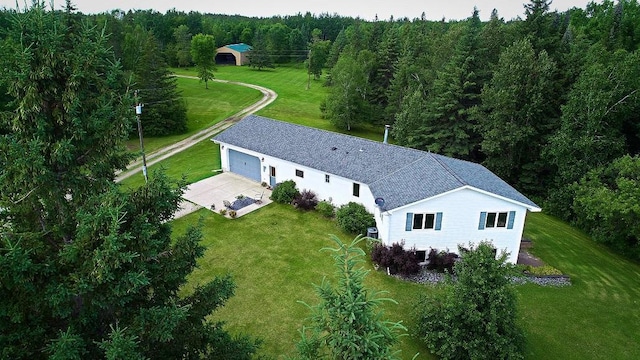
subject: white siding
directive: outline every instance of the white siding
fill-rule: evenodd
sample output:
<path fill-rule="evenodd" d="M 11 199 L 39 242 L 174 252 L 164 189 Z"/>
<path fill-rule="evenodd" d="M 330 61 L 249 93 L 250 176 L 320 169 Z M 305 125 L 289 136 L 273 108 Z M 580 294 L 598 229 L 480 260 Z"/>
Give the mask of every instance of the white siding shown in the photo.
<path fill-rule="evenodd" d="M 373 196 L 367 184 L 360 184 L 360 197 L 353 196 L 353 181 L 333 174 L 327 173 L 248 150 L 221 143 L 221 163 L 224 171 L 229 171 L 228 150 L 232 149 L 256 156 L 261 160 L 261 181 L 269 183 L 269 169 L 272 165 L 276 170 L 276 182 L 294 180 L 299 190 L 309 189 L 315 192 L 320 200 L 331 200 L 334 205 L 339 206 L 352 201 L 363 204 L 374 215 L 378 229 L 378 236 L 386 244 L 404 241 L 405 247 L 428 251 L 432 248 L 457 252 L 458 243 L 467 247 L 470 242 L 475 244 L 488 239 L 500 251 L 506 250 L 509 254 L 508 262 L 516 263 L 520 245 L 527 209 L 524 207 L 470 188 L 461 188 L 439 196 L 400 208 L 381 213 L 375 205 Z M 437 213 L 442 212 L 441 230 L 427 229 L 406 231 L 406 213 Z M 515 216 L 513 229 L 502 228 L 478 229 L 481 212 L 509 212 L 515 210 Z M 296 176 L 296 170 L 301 170 L 305 173 L 303 178 Z M 329 183 L 325 183 L 325 175 L 329 175 Z"/>
<path fill-rule="evenodd" d="M 275 158 L 242 148 L 231 146 L 227 144 L 221 143 L 221 166 L 224 171 L 229 171 L 229 161 L 228 159 L 229 149 L 237 150 L 252 155 L 257 156 L 261 161 L 261 181 L 270 184 L 270 167 L 274 167 L 276 174 L 276 182 L 279 183 L 288 180 L 294 180 L 299 190 L 311 190 L 317 194 L 319 200 L 331 200 L 335 206 L 340 206 L 350 202 L 362 203 L 373 214 L 375 206 L 373 196 L 369 188 L 366 184 L 360 183 L 359 197 L 353 196 L 353 187 L 354 181 L 332 174 L 323 172 L 304 166 L 280 159 Z M 300 177 L 296 176 L 296 170 L 302 170 L 304 177 Z M 329 184 L 325 180 L 325 175 L 329 175 Z"/>
<path fill-rule="evenodd" d="M 500 252 L 505 250 L 509 253 L 508 262 L 516 263 L 527 209 L 515 204 L 480 192 L 472 189 L 464 188 L 401 208 L 390 211 L 390 216 L 385 216 L 383 223 L 378 223 L 380 236 L 387 245 L 397 242 L 404 241 L 405 247 L 428 251 L 432 248 L 457 252 L 458 243 L 467 247 L 470 242 L 476 244 L 484 240 L 489 240 Z M 427 229 L 406 231 L 407 213 L 436 213 L 442 212 L 442 219 L 441 230 Z M 515 211 L 513 230 L 506 227 L 478 230 L 481 212 L 509 212 Z"/>

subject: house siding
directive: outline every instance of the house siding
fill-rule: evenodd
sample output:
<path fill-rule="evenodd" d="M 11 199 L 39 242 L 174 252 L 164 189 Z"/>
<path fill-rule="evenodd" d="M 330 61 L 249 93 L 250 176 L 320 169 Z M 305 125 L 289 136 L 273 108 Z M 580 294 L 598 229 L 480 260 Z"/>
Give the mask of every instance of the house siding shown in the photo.
<path fill-rule="evenodd" d="M 360 203 L 365 206 L 369 212 L 373 213 L 375 209 L 374 199 L 369 188 L 366 184 L 360 183 L 359 196 L 357 197 L 353 195 L 353 187 L 354 181 L 337 175 L 324 172 L 302 165 L 272 157 L 242 148 L 237 147 L 224 143 L 220 143 L 221 147 L 221 162 L 223 171 L 230 171 L 229 164 L 229 150 L 234 150 L 258 157 L 261 161 L 261 182 L 270 183 L 270 167 L 274 167 L 276 174 L 276 183 L 280 183 L 287 180 L 293 180 L 300 191 L 306 189 L 315 192 L 319 200 L 330 200 L 335 206 L 339 206 L 352 202 Z M 302 170 L 304 176 L 300 177 L 296 175 L 296 170 Z M 325 182 L 326 175 L 329 175 L 329 183 Z"/>
<path fill-rule="evenodd" d="M 434 198 L 421 201 L 411 205 L 389 211 L 388 215 L 377 213 L 376 220 L 378 224 L 380 237 L 386 245 L 390 245 L 396 242 L 404 241 L 405 247 L 428 251 L 433 248 L 439 250 L 447 250 L 458 253 L 458 245 L 468 246 L 470 242 L 476 244 L 484 240 L 490 241 L 500 252 L 505 251 L 509 253 L 508 261 L 516 264 L 527 208 L 483 193 L 469 188 L 462 188 Z M 429 229 L 407 230 L 407 213 L 437 213 L 442 212 L 441 230 Z M 511 212 L 515 212 L 512 230 L 506 227 L 478 229 L 479 220 L 482 212 Z"/>

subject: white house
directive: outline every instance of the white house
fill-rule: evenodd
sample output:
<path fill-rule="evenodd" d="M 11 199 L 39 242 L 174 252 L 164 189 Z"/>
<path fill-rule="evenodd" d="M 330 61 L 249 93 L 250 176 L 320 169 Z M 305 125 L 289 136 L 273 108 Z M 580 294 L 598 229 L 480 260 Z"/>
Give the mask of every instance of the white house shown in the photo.
<path fill-rule="evenodd" d="M 307 127 L 251 115 L 214 137 L 213 141 L 220 144 L 223 171 L 233 172 L 258 182 L 265 182 L 271 185 L 290 179 L 295 181 L 299 189 L 311 189 L 320 199 L 331 200 L 337 207 L 352 201 L 363 204 L 375 217 L 379 237 L 385 245 L 403 241 L 406 248 L 415 248 L 422 257 L 432 248 L 457 252 L 457 246 L 488 240 L 498 249 L 509 253 L 508 262 L 516 263 L 527 211 L 540 212 L 540 207 L 481 165 L 422 151 Z"/>

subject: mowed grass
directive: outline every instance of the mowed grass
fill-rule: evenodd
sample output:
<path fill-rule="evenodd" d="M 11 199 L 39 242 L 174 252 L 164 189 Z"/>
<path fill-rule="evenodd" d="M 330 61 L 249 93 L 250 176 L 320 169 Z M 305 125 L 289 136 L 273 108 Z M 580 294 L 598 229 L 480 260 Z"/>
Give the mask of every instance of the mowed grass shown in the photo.
<path fill-rule="evenodd" d="M 145 152 L 150 153 L 160 148 L 181 140 L 199 131 L 215 124 L 233 115 L 245 107 L 257 102 L 263 95 L 258 91 L 247 87 L 223 83 L 209 82 L 209 90 L 205 89 L 205 84 L 193 79 L 178 78 L 176 83 L 187 106 L 187 133 L 162 137 L 144 137 Z M 126 144 L 131 151 L 139 152 L 139 141 L 137 137 L 133 137 Z M 141 119 L 144 131 L 144 109 Z"/>
<path fill-rule="evenodd" d="M 343 233 L 332 220 L 325 219 L 315 212 L 300 212 L 289 206 L 274 203 L 240 218 L 231 220 L 204 209 L 188 216 L 174 221 L 174 234 L 183 233 L 187 225 L 195 223 L 199 217 L 203 218 L 204 244 L 207 248 L 205 255 L 198 261 L 199 267 L 191 275 L 185 293 L 190 292 L 194 286 L 210 281 L 213 277 L 230 273 L 237 286 L 236 293 L 223 308 L 213 313 L 213 319 L 226 322 L 227 329 L 233 333 L 242 333 L 261 338 L 264 342 L 260 354 L 279 359 L 283 355 L 293 355 L 295 344 L 300 337 L 298 332 L 311 312 L 300 301 L 313 305 L 319 302 L 312 284 L 320 284 L 324 278 L 335 284 L 335 271 L 331 254 L 320 249 L 335 246 L 327 234 L 336 234 L 344 242 L 350 242 L 354 236 Z M 385 290 L 400 304 L 385 304 L 386 318 L 396 321 L 411 322 L 410 316 L 414 300 L 425 287 L 397 280 L 379 272 L 372 271 L 367 278 L 366 284 L 370 289 Z M 400 347 L 404 358 L 410 358 L 417 352 L 422 353 L 421 359 L 428 359 L 426 348 L 409 336 L 405 336 Z M 370 260 L 364 266 L 371 269 Z"/>
<path fill-rule="evenodd" d="M 384 131 L 384 126 L 375 127 L 368 125 L 360 125 L 351 131 L 334 127 L 327 119 L 322 119 L 320 104 L 327 96 L 329 88 L 324 85 L 324 74 L 320 80 L 311 79 L 310 88 L 307 90 L 308 78 L 306 70 L 301 64 L 295 65 L 279 66 L 274 69 L 257 70 L 246 66 L 219 66 L 215 74 L 217 79 L 241 82 L 263 86 L 271 89 L 278 93 L 278 97 L 275 102 L 256 114 L 279 120 L 370 139 L 382 142 Z M 178 74 L 195 76 L 196 72 L 191 69 L 178 69 L 174 68 L 173 71 Z"/>
<path fill-rule="evenodd" d="M 272 204 L 241 218 L 230 220 L 205 210 L 173 222 L 177 234 L 202 215 L 204 220 L 204 244 L 207 248 L 205 256 L 199 260 L 199 268 L 191 275 L 186 293 L 197 284 L 205 282 L 218 275 L 232 274 L 238 288 L 235 295 L 224 308 L 214 314 L 214 319 L 225 321 L 230 332 L 251 334 L 264 340 L 262 354 L 273 357 L 293 354 L 301 327 L 310 311 L 298 301 L 314 305 L 319 301 L 314 292 L 312 284 L 319 284 L 325 276 L 330 282 L 335 280 L 332 258 L 320 248 L 333 245 L 326 234 L 335 233 L 344 241 L 350 241 L 353 236 L 342 233 L 332 221 L 323 218 L 314 212 L 300 212 L 289 206 Z M 542 214 L 529 214 L 525 235 L 534 241 L 534 253 L 571 276 L 573 285 L 561 288 L 526 285 L 516 287 L 519 298 L 519 316 L 527 336 L 526 359 L 640 359 L 640 349 L 637 342 L 640 331 L 640 266 L 623 258 L 592 242 L 587 236 L 555 218 Z M 385 304 L 386 319 L 402 320 L 411 333 L 415 326 L 412 317 L 413 307 L 421 292 L 433 291 L 433 287 L 404 282 L 372 270 L 365 283 L 371 290 L 388 290 L 388 296 L 398 301 L 398 305 Z M 419 339 L 406 335 L 401 342 L 402 358 L 409 359 L 416 353 L 420 353 L 419 359 L 433 359 Z M 366 267 L 371 269 L 371 263 L 367 260 Z"/>
<path fill-rule="evenodd" d="M 184 176 L 186 180 L 189 184 L 218 174 L 217 170 L 221 169 L 220 150 L 220 146 L 209 140 L 204 140 L 183 151 L 153 165 L 149 166 L 149 177 L 153 176 L 154 171 L 162 168 L 169 177 L 175 179 L 180 179 Z M 144 177 L 140 168 L 140 171 L 123 180 L 121 184 L 129 188 L 136 188 L 144 184 Z"/>
<path fill-rule="evenodd" d="M 555 218 L 542 214 L 528 214 L 525 233 L 534 242 L 533 253 L 571 277 L 572 287 L 552 288 L 529 285 L 518 287 L 522 320 L 527 332 L 527 359 L 640 359 L 640 265 L 618 255 L 589 239 L 587 235 Z"/>

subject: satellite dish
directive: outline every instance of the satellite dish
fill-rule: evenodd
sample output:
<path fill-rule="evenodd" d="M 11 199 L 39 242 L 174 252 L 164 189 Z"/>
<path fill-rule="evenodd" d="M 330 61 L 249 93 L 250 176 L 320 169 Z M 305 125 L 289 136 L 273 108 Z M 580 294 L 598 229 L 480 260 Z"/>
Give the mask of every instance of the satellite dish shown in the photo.
<path fill-rule="evenodd" d="M 383 207 L 385 203 L 384 199 L 379 197 L 375 199 L 375 204 L 379 207 Z"/>

